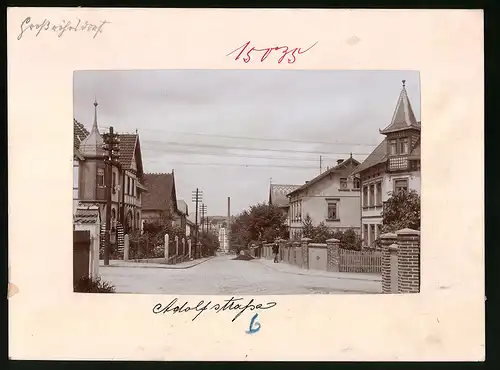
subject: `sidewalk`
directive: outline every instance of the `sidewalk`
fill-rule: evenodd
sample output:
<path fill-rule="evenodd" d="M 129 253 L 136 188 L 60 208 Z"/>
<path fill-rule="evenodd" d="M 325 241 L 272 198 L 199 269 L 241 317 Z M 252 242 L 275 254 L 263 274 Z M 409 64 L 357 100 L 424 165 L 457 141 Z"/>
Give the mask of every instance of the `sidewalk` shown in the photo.
<path fill-rule="evenodd" d="M 202 258 L 171 265 L 164 263 L 159 262 L 166 260 L 162 258 L 153 258 L 148 260 L 150 261 L 141 260 L 141 262 L 136 262 L 132 260 L 127 261 L 119 260 L 110 260 L 109 266 L 105 266 L 103 260 L 99 260 L 99 267 L 124 267 L 147 268 L 152 268 L 175 269 L 187 269 L 196 266 L 209 260 L 215 257 L 214 256 Z"/>
<path fill-rule="evenodd" d="M 300 275 L 312 276 L 325 277 L 337 279 L 360 280 L 381 282 L 381 275 L 377 274 L 358 273 L 352 272 L 330 272 L 319 270 L 314 270 L 304 269 L 298 266 L 292 265 L 283 261 L 279 263 L 274 263 L 272 259 L 271 260 L 262 258 L 260 259 L 256 259 L 254 260 L 264 265 L 269 268 L 274 270 L 278 272 Z"/>

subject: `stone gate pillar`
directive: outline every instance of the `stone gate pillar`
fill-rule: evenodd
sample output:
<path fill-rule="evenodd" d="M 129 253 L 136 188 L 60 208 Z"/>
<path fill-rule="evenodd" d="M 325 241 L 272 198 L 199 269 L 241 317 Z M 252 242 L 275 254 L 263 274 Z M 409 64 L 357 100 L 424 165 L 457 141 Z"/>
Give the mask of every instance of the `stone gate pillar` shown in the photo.
<path fill-rule="evenodd" d="M 334 272 L 339 272 L 340 270 L 340 242 L 338 239 L 332 238 L 334 239 L 329 239 L 326 241 L 327 247 L 327 271 Z"/>
<path fill-rule="evenodd" d="M 409 229 L 403 229 L 396 232 L 398 249 L 397 255 L 398 261 L 398 293 L 418 293 L 420 290 L 420 231 Z"/>
<path fill-rule="evenodd" d="M 164 239 L 164 258 L 167 259 L 169 258 L 169 235 L 167 234 L 165 234 Z"/>
<path fill-rule="evenodd" d="M 393 245 L 396 243 L 397 235 L 393 233 L 388 233 L 380 235 L 380 242 L 382 250 L 381 272 L 382 274 L 382 292 L 386 294 L 391 293 L 398 293 L 398 287 L 397 279 L 398 273 L 397 246 Z"/>
<path fill-rule="evenodd" d="M 308 269 L 309 269 L 309 263 L 308 259 L 309 255 L 308 250 L 308 246 L 311 241 L 311 239 L 309 238 L 302 238 L 302 242 L 301 247 L 303 264 L 302 267 Z"/>
<path fill-rule="evenodd" d="M 129 259 L 129 236 L 127 233 L 124 237 L 124 261 L 128 261 Z"/>

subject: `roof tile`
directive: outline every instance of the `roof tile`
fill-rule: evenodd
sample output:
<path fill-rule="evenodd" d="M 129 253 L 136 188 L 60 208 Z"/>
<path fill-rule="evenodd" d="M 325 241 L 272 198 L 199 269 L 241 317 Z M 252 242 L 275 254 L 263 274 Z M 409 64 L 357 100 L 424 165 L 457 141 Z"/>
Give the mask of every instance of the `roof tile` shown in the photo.
<path fill-rule="evenodd" d="M 143 193 L 142 202 L 142 210 L 161 210 L 165 211 L 169 209 L 172 201 L 173 174 L 169 173 L 151 174 L 144 174 L 144 184 L 148 189 L 148 193 Z"/>

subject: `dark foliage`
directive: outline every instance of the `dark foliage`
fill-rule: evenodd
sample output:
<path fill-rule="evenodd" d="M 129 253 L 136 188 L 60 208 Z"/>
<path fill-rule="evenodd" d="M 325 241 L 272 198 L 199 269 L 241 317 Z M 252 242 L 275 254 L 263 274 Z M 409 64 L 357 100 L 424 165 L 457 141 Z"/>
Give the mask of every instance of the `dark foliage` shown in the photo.
<path fill-rule="evenodd" d="M 74 292 L 85 293 L 115 293 L 115 288 L 110 282 L 102 281 L 100 277 L 94 279 L 87 277 L 83 277 L 74 282 Z"/>

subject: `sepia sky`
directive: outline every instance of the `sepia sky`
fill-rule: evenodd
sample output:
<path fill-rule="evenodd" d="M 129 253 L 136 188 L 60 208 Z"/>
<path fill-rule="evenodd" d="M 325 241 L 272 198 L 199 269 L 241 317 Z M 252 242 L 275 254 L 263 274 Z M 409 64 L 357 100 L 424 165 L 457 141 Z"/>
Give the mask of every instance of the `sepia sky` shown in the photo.
<path fill-rule="evenodd" d="M 94 97 L 98 102 L 98 126 L 103 134 L 111 125 L 119 133 L 139 131 L 145 172 L 170 172 L 174 169 L 178 199 L 184 199 L 192 212 L 195 208 L 191 201 L 191 192 L 198 187 L 202 191 L 209 215 L 227 215 L 227 196 L 231 197 L 231 214 L 237 214 L 252 204 L 268 200 L 270 177 L 273 183 L 300 185 L 318 175 L 320 170 L 319 157 L 323 156 L 323 170 L 335 164 L 337 159 L 347 159 L 350 153 L 361 162 L 384 138 L 379 133 L 391 120 L 404 78 L 410 100 L 417 119 L 420 120 L 420 93 L 419 72 L 410 71 L 203 70 L 146 70 L 142 71 L 79 71 L 74 73 L 74 117 L 90 130 L 94 113 Z"/>

